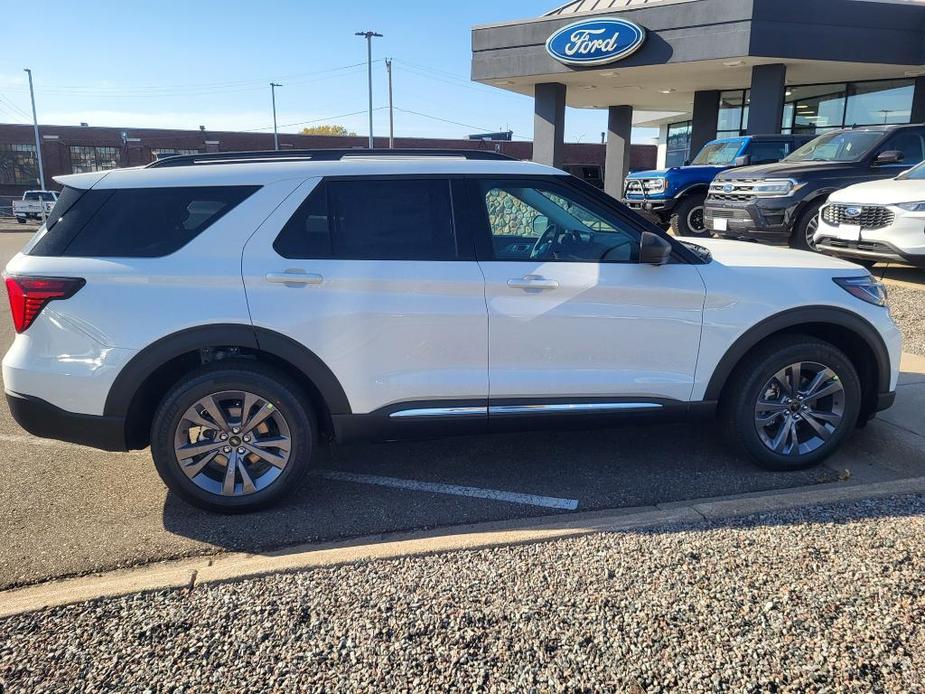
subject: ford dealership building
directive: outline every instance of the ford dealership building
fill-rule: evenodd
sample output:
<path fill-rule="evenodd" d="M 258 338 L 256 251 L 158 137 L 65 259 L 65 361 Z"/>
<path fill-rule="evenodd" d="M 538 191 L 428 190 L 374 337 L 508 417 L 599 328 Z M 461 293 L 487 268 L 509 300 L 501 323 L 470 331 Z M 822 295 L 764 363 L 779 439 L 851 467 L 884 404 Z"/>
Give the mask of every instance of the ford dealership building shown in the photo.
<path fill-rule="evenodd" d="M 474 27 L 472 34 L 472 78 L 481 83 L 535 97 L 534 160 L 560 167 L 563 163 L 565 107 L 608 109 L 605 188 L 619 197 L 629 162 L 629 145 L 632 126 L 659 126 L 659 165 L 680 165 L 708 141 L 717 137 L 754 133 L 816 133 L 835 128 L 888 123 L 925 122 L 925 4 L 919 0 L 574 0 L 536 19 Z"/>

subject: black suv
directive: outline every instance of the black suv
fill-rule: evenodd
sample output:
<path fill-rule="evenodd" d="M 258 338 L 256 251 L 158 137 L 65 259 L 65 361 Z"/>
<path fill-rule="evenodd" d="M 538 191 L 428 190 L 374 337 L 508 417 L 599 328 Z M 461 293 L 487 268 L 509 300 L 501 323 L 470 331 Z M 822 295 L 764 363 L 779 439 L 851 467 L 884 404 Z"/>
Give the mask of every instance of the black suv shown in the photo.
<path fill-rule="evenodd" d="M 896 126 L 879 126 L 831 131 L 821 135 L 798 149 L 778 163 L 738 168 L 720 173 L 711 184 L 705 207 L 705 226 L 717 236 L 784 244 L 807 250 L 815 250 L 813 238 L 818 222 L 818 212 L 832 192 L 856 183 L 891 177 L 925 160 L 925 124 Z"/>

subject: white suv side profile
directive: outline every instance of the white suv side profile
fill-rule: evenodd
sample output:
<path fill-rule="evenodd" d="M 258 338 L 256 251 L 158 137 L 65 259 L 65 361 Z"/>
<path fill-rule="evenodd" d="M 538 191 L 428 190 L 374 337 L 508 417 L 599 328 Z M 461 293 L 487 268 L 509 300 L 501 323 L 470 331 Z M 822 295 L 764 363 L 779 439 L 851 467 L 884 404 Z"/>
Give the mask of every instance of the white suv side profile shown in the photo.
<path fill-rule="evenodd" d="M 157 470 L 171 490 L 193 504 L 220 511 L 244 511 L 266 505 L 300 484 L 317 443 L 537 427 L 606 425 L 640 416 L 715 415 L 722 430 L 763 467 L 792 470 L 820 462 L 894 398 L 901 349 L 882 286 L 859 266 L 821 255 L 722 240 L 676 241 L 603 193 L 561 171 L 487 152 L 330 150 L 176 156 L 141 168 L 65 176 L 60 200 L 45 225 L 5 269 L 17 337 L 3 361 L 3 380 L 12 414 L 32 434 L 118 451 L 150 446 Z"/>
<path fill-rule="evenodd" d="M 818 251 L 843 258 L 870 267 L 879 262 L 901 262 L 925 269 L 925 161 L 894 178 L 852 185 L 832 193 L 820 213 L 819 223 L 814 238 Z"/>

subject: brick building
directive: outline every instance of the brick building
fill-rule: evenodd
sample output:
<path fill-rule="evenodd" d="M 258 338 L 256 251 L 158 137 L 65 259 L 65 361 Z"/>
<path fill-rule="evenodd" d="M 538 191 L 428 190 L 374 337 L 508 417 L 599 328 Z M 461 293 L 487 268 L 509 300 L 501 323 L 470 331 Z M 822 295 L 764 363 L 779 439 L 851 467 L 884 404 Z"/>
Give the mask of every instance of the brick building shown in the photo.
<path fill-rule="evenodd" d="M 60 188 L 52 179 L 58 175 L 148 164 L 157 154 L 226 151 L 266 150 L 273 148 L 273 133 L 260 133 L 204 130 L 180 130 L 40 125 L 46 186 L 52 189 Z M 38 187 L 33 128 L 29 125 L 0 124 L 0 201 L 20 197 L 24 191 Z M 531 159 L 533 147 L 531 142 L 410 138 L 395 138 L 395 146 L 403 148 L 444 148 L 491 149 L 522 159 Z M 563 168 L 597 185 L 603 180 L 605 146 L 600 144 L 572 143 L 565 145 Z M 279 134 L 281 148 L 309 149 L 316 148 L 359 148 L 368 146 L 366 137 L 311 136 L 292 134 Z M 658 149 L 653 145 L 633 145 L 631 157 L 631 169 L 653 168 Z M 388 147 L 387 138 L 376 138 L 376 147 Z"/>

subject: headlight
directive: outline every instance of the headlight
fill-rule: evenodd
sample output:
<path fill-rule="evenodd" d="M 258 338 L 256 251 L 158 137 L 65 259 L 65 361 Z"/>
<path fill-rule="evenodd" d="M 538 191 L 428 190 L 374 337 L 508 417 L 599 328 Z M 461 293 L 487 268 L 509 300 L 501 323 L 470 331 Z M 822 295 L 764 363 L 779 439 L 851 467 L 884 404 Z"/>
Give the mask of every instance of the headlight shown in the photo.
<path fill-rule="evenodd" d="M 855 297 L 865 302 L 879 306 L 886 306 L 887 300 L 887 294 L 885 286 L 870 275 L 858 277 L 833 278 L 836 283 Z"/>
<path fill-rule="evenodd" d="M 658 178 L 654 179 L 648 179 L 644 181 L 644 185 L 646 192 L 657 193 L 663 192 L 666 188 L 666 179 L 662 178 Z"/>
<path fill-rule="evenodd" d="M 783 197 L 788 196 L 794 192 L 799 186 L 793 179 L 767 179 L 757 182 L 753 187 L 754 194 L 760 197 Z"/>
<path fill-rule="evenodd" d="M 911 202 L 899 203 L 895 205 L 904 210 L 912 212 L 925 212 L 925 201 L 921 201 L 919 202 Z"/>

